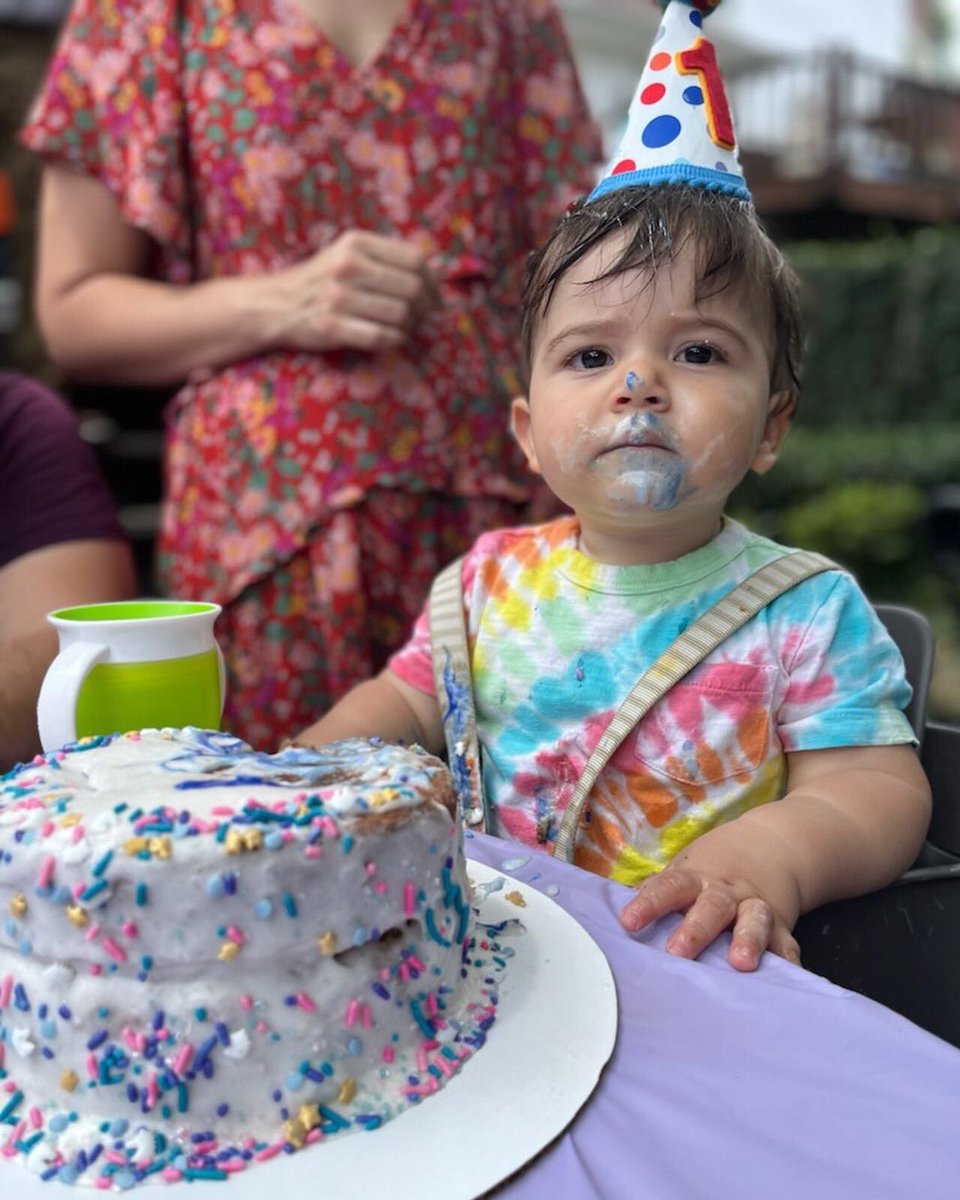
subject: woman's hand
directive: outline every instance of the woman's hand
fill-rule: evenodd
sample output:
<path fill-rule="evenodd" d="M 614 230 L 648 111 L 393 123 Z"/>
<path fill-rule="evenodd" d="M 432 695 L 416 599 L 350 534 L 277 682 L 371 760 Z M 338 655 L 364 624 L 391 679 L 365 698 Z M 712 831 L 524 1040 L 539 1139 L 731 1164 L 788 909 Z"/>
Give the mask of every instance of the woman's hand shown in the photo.
<path fill-rule="evenodd" d="M 437 284 L 420 249 L 400 239 L 352 229 L 304 262 L 270 276 L 276 310 L 269 324 L 268 339 L 274 346 L 320 352 L 345 348 L 376 352 L 400 345 L 416 322 L 440 301 Z"/>

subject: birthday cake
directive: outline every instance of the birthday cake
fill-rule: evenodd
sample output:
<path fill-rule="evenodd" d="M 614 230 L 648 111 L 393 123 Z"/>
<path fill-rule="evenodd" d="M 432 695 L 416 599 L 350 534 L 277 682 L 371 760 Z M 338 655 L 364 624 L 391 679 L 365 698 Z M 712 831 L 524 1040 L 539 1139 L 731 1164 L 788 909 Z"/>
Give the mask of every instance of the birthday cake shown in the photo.
<path fill-rule="evenodd" d="M 142 1181 L 215 1179 L 350 1130 L 372 1129 L 438 1089 L 482 1043 L 495 1014 L 497 965 L 472 952 L 472 913 L 450 777 L 445 765 L 423 751 L 354 738 L 316 751 L 293 747 L 270 757 L 227 735 L 185 728 L 89 739 L 20 767 L 0 781 L 0 1153 L 46 1179 L 124 1190 Z"/>

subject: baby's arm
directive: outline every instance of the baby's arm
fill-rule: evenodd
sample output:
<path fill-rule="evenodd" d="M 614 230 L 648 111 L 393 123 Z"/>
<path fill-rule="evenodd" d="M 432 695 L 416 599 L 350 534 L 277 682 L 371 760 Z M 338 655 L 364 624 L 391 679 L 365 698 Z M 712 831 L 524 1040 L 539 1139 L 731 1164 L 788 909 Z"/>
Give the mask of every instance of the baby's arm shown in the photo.
<path fill-rule="evenodd" d="M 913 750 L 907 744 L 795 752 L 788 755 L 788 787 L 784 798 L 751 810 L 701 836 L 676 857 L 663 872 L 645 881 L 623 910 L 620 917 L 627 930 L 637 931 L 667 913 L 681 911 L 686 915 L 667 943 L 668 951 L 692 959 L 727 928 L 734 927 L 728 960 L 741 971 L 755 969 L 765 949 L 799 962 L 799 950 L 791 931 L 798 916 L 828 901 L 869 892 L 890 883 L 913 861 L 926 831 L 930 814 L 930 788 Z"/>
<path fill-rule="evenodd" d="M 434 753 L 440 753 L 445 743 L 440 713 L 435 697 L 411 686 L 387 668 L 374 678 L 355 687 L 322 718 L 297 736 L 297 744 L 317 746 L 343 738 L 359 736 L 378 736 L 389 742 L 418 743 Z"/>

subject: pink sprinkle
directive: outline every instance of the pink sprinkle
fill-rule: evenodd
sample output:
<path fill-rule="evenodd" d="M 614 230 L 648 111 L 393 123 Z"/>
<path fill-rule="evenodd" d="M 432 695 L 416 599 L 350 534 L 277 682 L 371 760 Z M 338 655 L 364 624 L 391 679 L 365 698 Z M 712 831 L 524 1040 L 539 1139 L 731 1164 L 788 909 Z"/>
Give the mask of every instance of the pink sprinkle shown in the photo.
<path fill-rule="evenodd" d="M 430 1017 L 435 1017 L 438 1011 L 438 1006 L 435 993 L 429 993 L 426 998 L 425 1005 L 426 1003 L 427 1013 Z"/>
<path fill-rule="evenodd" d="M 212 816 L 223 817 L 230 817 L 235 815 L 235 810 L 232 806 L 220 805 L 210 809 Z"/>
<path fill-rule="evenodd" d="M 250 1011 L 253 1006 L 253 998 L 249 995 L 245 994 L 240 996 L 239 1001 L 241 1008 L 245 1011 Z"/>
<path fill-rule="evenodd" d="M 71 888 L 71 893 L 74 900 L 77 900 L 84 891 L 86 886 L 84 882 L 80 881 Z"/>
<path fill-rule="evenodd" d="M 364 866 L 365 873 L 369 876 L 371 876 L 376 873 L 377 867 L 375 863 L 371 862 L 367 862 Z"/>
<path fill-rule="evenodd" d="M 85 935 L 85 940 L 90 942 L 96 939 L 99 935 L 101 931 L 101 927 L 98 923 L 94 922 L 88 929 Z"/>
<path fill-rule="evenodd" d="M 121 946 L 108 936 L 105 936 L 102 941 L 103 948 L 117 963 L 126 961 L 127 957 L 126 953 Z"/>
<path fill-rule="evenodd" d="M 139 933 L 138 927 L 134 921 L 126 921 L 122 926 L 122 933 L 128 938 L 132 939 L 137 937 Z"/>
<path fill-rule="evenodd" d="M 385 1046 L 382 1052 L 382 1058 L 387 1064 L 392 1063 L 395 1059 L 395 1052 L 392 1046 Z"/>
<path fill-rule="evenodd" d="M 159 1094 L 155 1071 L 152 1072 L 147 1085 L 147 1103 L 148 1111 L 153 1109 Z"/>
<path fill-rule="evenodd" d="M 93 963 L 90 967 L 90 974 L 94 976 L 99 976 L 102 972 L 102 968 L 101 964 L 97 963 Z"/>
<path fill-rule="evenodd" d="M 307 1133 L 305 1140 L 306 1144 L 312 1145 L 321 1140 L 322 1140 L 323 1136 L 321 1129 L 319 1127 L 315 1127 Z"/>
<path fill-rule="evenodd" d="M 380 980 L 383 982 L 388 982 L 391 977 L 391 973 L 389 968 L 382 968 L 379 973 Z"/>
<path fill-rule="evenodd" d="M 246 1163 L 242 1160 L 222 1161 L 217 1164 L 220 1169 L 228 1173 L 237 1173 L 246 1170 Z"/>
<path fill-rule="evenodd" d="M 414 955 L 410 955 L 407 961 L 409 962 L 410 966 L 422 974 L 426 973 L 427 969 L 424 963 L 419 958 Z"/>
<path fill-rule="evenodd" d="M 349 1002 L 346 1012 L 345 1019 L 345 1026 L 352 1027 L 355 1023 L 359 1014 L 359 1003 L 355 998 Z"/>
<path fill-rule="evenodd" d="M 256 1023 L 255 1028 L 256 1032 L 263 1034 L 269 1033 L 269 1025 L 262 1019 Z"/>
<path fill-rule="evenodd" d="M 281 1152 L 282 1147 L 282 1143 L 275 1143 L 266 1147 L 254 1156 L 256 1161 L 261 1162 L 271 1159 Z"/>
<path fill-rule="evenodd" d="M 13 1145 L 9 1140 L 0 1150 L 4 1157 L 11 1158 L 18 1152 L 15 1145 Z"/>
<path fill-rule="evenodd" d="M 189 1043 L 184 1043 L 179 1050 L 173 1063 L 173 1067 L 176 1074 L 182 1076 L 186 1071 L 192 1058 L 194 1051 L 193 1046 Z"/>
<path fill-rule="evenodd" d="M 96 1180 L 94 1184 L 95 1187 L 100 1190 L 109 1190 L 112 1185 L 112 1180 L 110 1176 L 105 1176 L 101 1175 Z"/>
<path fill-rule="evenodd" d="M 41 833 L 42 837 L 46 838 L 53 834 L 56 828 L 55 823 L 51 821 L 46 821 L 41 828 Z"/>
<path fill-rule="evenodd" d="M 322 848 L 316 845 L 309 845 L 304 848 L 304 857 L 312 859 L 319 859 L 322 855 Z"/>
<path fill-rule="evenodd" d="M 299 993 L 296 997 L 298 1003 L 301 1008 L 308 1012 L 316 1012 L 316 1005 L 306 993 Z"/>
<path fill-rule="evenodd" d="M 38 878 L 38 886 L 42 888 L 49 886 L 52 881 L 56 864 L 56 859 L 52 856 L 47 856 L 42 865 L 40 871 Z"/>
<path fill-rule="evenodd" d="M 456 1069 L 452 1063 L 442 1055 L 436 1055 L 433 1060 L 433 1064 L 439 1068 L 449 1079 L 456 1073 Z"/>
<path fill-rule="evenodd" d="M 227 937 L 233 942 L 238 945 L 244 945 L 246 940 L 245 936 L 241 930 L 237 927 L 232 925 L 227 927 Z"/>
<path fill-rule="evenodd" d="M 191 1153 L 199 1155 L 204 1154 L 217 1148 L 217 1144 L 216 1140 L 209 1140 L 191 1146 Z"/>
<path fill-rule="evenodd" d="M 168 1167 L 161 1172 L 161 1177 L 168 1182 L 180 1182 L 183 1178 L 182 1172 L 172 1167 Z"/>
<path fill-rule="evenodd" d="M 98 1063 L 96 1057 L 93 1053 L 89 1053 L 86 1059 L 86 1066 L 88 1071 L 88 1075 L 94 1080 L 98 1080 L 99 1076 Z"/>
<path fill-rule="evenodd" d="M 103 1157 L 109 1162 L 115 1165 L 127 1166 L 127 1157 L 120 1152 L 115 1150 L 109 1150 L 104 1153 Z"/>
<path fill-rule="evenodd" d="M 3 1085 L 3 1090 L 7 1092 L 12 1094 L 17 1088 L 16 1083 L 12 1079 L 6 1081 Z"/>
<path fill-rule="evenodd" d="M 29 1110 L 29 1119 L 35 1130 L 43 1127 L 43 1119 L 42 1114 L 39 1108 L 34 1106 Z"/>
<path fill-rule="evenodd" d="M 376 892 L 381 895 L 387 892 L 388 888 L 388 884 L 383 880 L 379 880 L 374 886 Z"/>
<path fill-rule="evenodd" d="M 9 1003 L 11 997 L 14 981 L 13 976 L 9 975 L 0 982 L 0 1009 L 5 1008 Z"/>
<path fill-rule="evenodd" d="M 75 825 L 70 836 L 73 844 L 79 843 L 85 835 L 85 828 L 81 825 Z"/>
<path fill-rule="evenodd" d="M 361 1020 L 362 1024 L 365 1029 L 371 1029 L 373 1024 L 369 1005 L 363 1004 L 361 1007 Z"/>

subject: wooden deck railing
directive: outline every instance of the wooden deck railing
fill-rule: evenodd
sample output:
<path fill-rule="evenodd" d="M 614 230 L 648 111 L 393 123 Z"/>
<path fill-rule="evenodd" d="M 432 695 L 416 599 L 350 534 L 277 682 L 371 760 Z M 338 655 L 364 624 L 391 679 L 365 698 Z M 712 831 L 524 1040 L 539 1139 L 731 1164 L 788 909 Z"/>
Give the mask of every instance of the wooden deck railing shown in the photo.
<path fill-rule="evenodd" d="M 908 220 L 936 220 L 960 216 L 960 93 L 906 78 L 844 52 L 833 52 L 810 59 L 783 60 L 743 73 L 728 83 L 747 177 L 761 211 L 800 211 L 831 202 Z"/>

